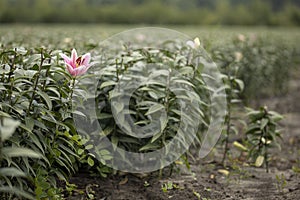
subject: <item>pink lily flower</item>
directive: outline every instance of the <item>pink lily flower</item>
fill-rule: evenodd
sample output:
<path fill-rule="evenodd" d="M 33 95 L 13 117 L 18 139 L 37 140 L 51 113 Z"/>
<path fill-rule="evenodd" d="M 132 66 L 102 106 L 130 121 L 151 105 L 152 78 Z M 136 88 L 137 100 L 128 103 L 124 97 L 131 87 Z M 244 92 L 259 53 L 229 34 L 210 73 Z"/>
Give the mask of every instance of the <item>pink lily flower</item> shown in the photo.
<path fill-rule="evenodd" d="M 59 55 L 64 59 L 66 66 L 66 67 L 69 73 L 74 77 L 82 75 L 87 72 L 87 70 L 93 65 L 90 63 L 91 57 L 90 53 L 87 53 L 82 56 L 78 56 L 76 51 L 74 48 L 72 51 L 71 57 L 69 57 L 66 55 L 62 53 Z"/>

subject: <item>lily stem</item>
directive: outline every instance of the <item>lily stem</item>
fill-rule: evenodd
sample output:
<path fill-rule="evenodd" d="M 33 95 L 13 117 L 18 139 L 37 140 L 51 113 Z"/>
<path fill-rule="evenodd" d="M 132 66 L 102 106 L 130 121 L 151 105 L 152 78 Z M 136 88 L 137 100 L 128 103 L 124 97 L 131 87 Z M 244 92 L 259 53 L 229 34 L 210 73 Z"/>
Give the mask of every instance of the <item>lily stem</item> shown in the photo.
<path fill-rule="evenodd" d="M 72 104 L 72 100 L 74 91 L 75 89 L 76 77 L 73 77 L 72 80 L 71 88 L 70 97 L 71 104 Z"/>
<path fill-rule="evenodd" d="M 45 59 L 43 55 L 43 49 L 41 49 L 41 59 L 39 67 L 38 72 L 36 75 L 35 81 L 34 83 L 32 95 L 30 100 L 27 112 L 28 115 L 29 113 L 31 108 L 36 92 L 40 76 L 40 73 L 42 69 L 43 64 Z"/>

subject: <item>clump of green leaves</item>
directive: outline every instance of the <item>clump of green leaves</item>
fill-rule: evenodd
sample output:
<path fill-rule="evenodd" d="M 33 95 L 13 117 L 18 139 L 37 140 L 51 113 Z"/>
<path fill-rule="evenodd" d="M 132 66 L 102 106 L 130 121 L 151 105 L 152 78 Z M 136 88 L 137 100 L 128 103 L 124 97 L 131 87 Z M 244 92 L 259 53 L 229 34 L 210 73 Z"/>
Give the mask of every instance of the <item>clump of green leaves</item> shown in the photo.
<path fill-rule="evenodd" d="M 22 189 L 34 194 L 36 199 L 49 198 L 58 199 L 60 191 L 57 187 L 56 181 L 59 179 L 66 181 L 71 173 L 75 173 L 81 166 L 86 164 L 93 165 L 92 156 L 88 152 L 88 148 L 86 145 L 87 139 L 78 134 L 72 118 L 74 114 L 70 97 L 73 90 L 78 90 L 71 87 L 73 78 L 66 72 L 65 67 L 59 60 L 58 53 L 62 51 L 44 49 L 46 48 L 26 49 L 22 47 L 11 49 L 1 49 L 0 52 L 0 112 L 9 117 L 18 121 L 19 125 L 15 130 L 15 134 L 8 137 L 3 144 L 3 148 L 12 147 L 16 149 L 20 147 L 30 149 L 36 154 L 41 155 L 43 159 L 37 160 L 25 155 L 21 154 L 19 159 L 14 156 L 12 160 L 7 161 L 3 158 L 0 164 L 7 167 L 13 166 L 25 172 L 27 178 L 19 182 L 16 178 L 10 179 L 10 186 L 19 185 Z"/>
<path fill-rule="evenodd" d="M 222 68 L 226 66 L 236 59 L 240 57 L 240 67 L 237 74 L 237 78 L 241 79 L 245 83 L 245 87 L 241 94 L 242 99 L 244 100 L 246 104 L 252 103 L 261 97 L 285 94 L 287 91 L 288 87 L 286 87 L 290 78 L 291 71 L 296 67 L 292 60 L 295 49 L 287 44 L 279 37 L 275 37 L 271 39 L 260 35 L 256 35 L 242 35 L 243 38 L 235 37 L 231 42 L 224 45 L 217 46 L 212 49 L 211 52 L 213 60 Z"/>
<path fill-rule="evenodd" d="M 37 160 L 26 157 L 14 160 L 16 166 L 21 166 L 28 176 L 26 180 L 21 181 L 21 188 L 28 191 L 38 199 L 49 198 L 60 198 L 61 189 L 57 189 L 57 179 L 67 181 L 69 175 L 76 172 L 80 167 L 85 166 L 98 170 L 103 177 L 112 171 L 104 165 L 112 158 L 110 154 L 101 143 L 97 147 L 93 140 L 99 138 L 99 133 L 79 134 L 73 121 L 73 116 L 78 115 L 84 118 L 86 114 L 72 110 L 72 97 L 86 100 L 85 89 L 77 87 L 73 77 L 68 74 L 58 55 L 62 51 L 43 48 L 29 49 L 21 47 L 12 49 L 3 48 L 0 52 L 0 78 L 1 82 L 0 89 L 0 111 L 19 121 L 19 125 L 16 129 L 14 134 L 5 141 L 5 145 L 25 146 L 44 158 Z M 178 134 L 183 138 L 190 140 L 186 130 L 195 129 L 200 121 L 206 124 L 206 111 L 207 107 L 206 100 L 208 90 L 205 86 L 199 69 L 190 62 L 188 57 L 182 56 L 187 54 L 191 51 L 184 45 L 172 42 L 163 45 L 171 46 L 165 50 L 145 49 L 127 49 L 116 56 L 113 52 L 107 56 L 107 64 L 101 72 L 101 79 L 98 86 L 96 102 L 101 104 L 102 110 L 98 112 L 96 118 L 103 128 L 103 136 L 108 137 L 114 145 L 133 152 L 149 152 L 163 147 Z M 142 127 L 151 123 L 160 112 L 166 112 L 166 117 L 159 118 L 158 123 L 161 130 L 150 138 L 140 139 L 127 136 L 121 129 L 116 126 L 116 122 L 112 120 L 111 99 L 119 97 L 110 93 L 117 84 L 121 76 L 128 75 L 134 80 L 138 76 L 148 80 L 147 70 L 151 70 L 154 78 L 146 84 L 136 89 L 131 99 L 128 112 L 134 120 L 136 125 Z M 188 115 L 183 113 L 178 101 L 186 102 L 185 108 L 191 111 Z M 184 140 L 179 145 L 185 145 L 185 150 L 189 147 Z M 17 180 L 12 179 L 11 185 L 19 184 Z M 124 105 L 120 105 L 113 108 L 123 110 Z M 186 127 L 180 127 L 180 120 L 184 121 Z M 97 156 L 89 150 L 97 148 Z M 86 77 L 82 76 L 75 81 L 83 81 Z M 168 149 L 168 154 L 173 152 Z"/>
<path fill-rule="evenodd" d="M 11 199 L 16 196 L 28 199 L 35 199 L 33 194 L 27 191 L 24 187 L 29 177 L 27 171 L 16 161 L 19 159 L 27 160 L 29 159 L 33 159 L 35 160 L 43 157 L 42 155 L 29 148 L 21 147 L 14 144 L 7 142 L 12 136 L 14 134 L 15 130 L 20 124 L 18 121 L 14 120 L 4 113 L 0 111 L 0 186 L 0 198 L 7 199 Z"/>
<path fill-rule="evenodd" d="M 161 188 L 163 192 L 168 192 L 169 190 L 180 189 L 179 185 L 176 184 L 171 181 L 166 182 L 168 183 L 163 183 Z"/>
<path fill-rule="evenodd" d="M 191 50 L 177 41 L 169 41 L 165 44 L 161 44 L 161 49 L 145 48 L 137 48 L 130 46 L 124 46 L 123 50 L 118 50 L 117 55 L 110 52 L 103 53 L 103 63 L 100 63 L 101 71 L 101 77 L 97 86 L 96 107 L 102 108 L 97 111 L 96 119 L 90 119 L 84 124 L 92 124 L 93 120 L 97 120 L 102 130 L 100 134 L 95 130 L 83 134 L 87 134 L 91 138 L 96 138 L 101 142 L 104 137 L 109 139 L 114 146 L 132 152 L 140 152 L 145 153 L 158 150 L 166 146 L 175 136 L 182 139 L 175 148 L 183 148 L 188 149 L 190 144 L 193 142 L 190 138 L 194 137 L 198 132 L 197 128 L 207 123 L 206 119 L 208 114 L 206 110 L 208 106 L 207 97 L 208 90 L 204 83 L 200 68 L 189 61 L 190 57 L 186 56 Z M 141 138 L 129 135 L 143 131 L 150 136 Z M 172 156 L 178 153 L 166 147 L 166 154 Z M 115 118 L 113 114 L 118 114 L 121 113 L 122 117 Z M 126 164 L 130 166 L 132 162 L 126 158 Z M 130 97 L 127 103 L 124 99 L 128 96 Z M 94 84 L 87 81 L 84 85 Z M 104 143 L 98 142 L 98 148 Z M 87 112 L 85 108 L 81 112 Z M 140 87 L 134 88 L 137 84 Z M 154 132 L 148 132 L 154 130 Z"/>
<path fill-rule="evenodd" d="M 265 167 L 267 172 L 269 172 L 269 156 L 271 147 L 276 146 L 280 148 L 280 144 L 278 143 L 277 138 L 281 138 L 281 134 L 278 128 L 278 123 L 283 117 L 279 114 L 273 111 L 269 111 L 267 107 L 265 106 L 258 109 L 260 110 L 255 110 L 248 108 L 248 113 L 249 121 L 248 128 L 246 132 L 247 137 L 247 141 L 249 145 L 249 157 L 255 161 L 255 165 L 258 167 L 265 163 Z"/>
<path fill-rule="evenodd" d="M 287 184 L 286 178 L 285 178 L 284 174 L 278 175 L 277 173 L 275 177 L 277 182 L 276 181 L 276 186 L 277 190 L 281 193 L 283 193 L 283 191 Z"/>

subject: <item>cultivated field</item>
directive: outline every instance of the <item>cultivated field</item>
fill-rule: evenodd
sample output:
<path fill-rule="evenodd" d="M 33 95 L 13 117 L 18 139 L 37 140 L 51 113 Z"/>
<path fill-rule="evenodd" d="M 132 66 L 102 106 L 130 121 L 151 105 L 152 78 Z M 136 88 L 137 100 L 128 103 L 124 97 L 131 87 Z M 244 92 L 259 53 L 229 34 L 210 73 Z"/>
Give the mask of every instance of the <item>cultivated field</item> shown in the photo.
<path fill-rule="evenodd" d="M 0 25 L 0 199 L 202 199 L 298 199 L 300 195 L 300 107 L 297 102 L 300 97 L 300 28 L 230 27 L 165 26 L 161 29 L 141 29 L 146 26 L 100 25 L 20 25 Z M 211 133 L 217 137 L 205 134 L 219 124 L 222 129 L 218 135 L 215 128 Z M 205 159 L 198 155 L 203 151 L 202 146 L 214 148 L 204 151 Z M 130 30 L 129 32 L 115 35 Z"/>

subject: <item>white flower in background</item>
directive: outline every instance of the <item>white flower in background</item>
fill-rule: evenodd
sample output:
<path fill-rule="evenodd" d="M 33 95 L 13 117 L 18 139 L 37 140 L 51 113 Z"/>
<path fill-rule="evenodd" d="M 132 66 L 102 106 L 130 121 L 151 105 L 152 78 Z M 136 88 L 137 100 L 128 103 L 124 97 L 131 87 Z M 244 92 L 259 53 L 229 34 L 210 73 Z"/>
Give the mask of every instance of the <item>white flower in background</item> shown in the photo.
<path fill-rule="evenodd" d="M 245 35 L 241 34 L 240 33 L 237 37 L 240 42 L 245 42 L 246 39 Z"/>
<path fill-rule="evenodd" d="M 192 48 L 195 49 L 199 48 L 201 44 L 199 39 L 197 36 L 193 41 L 189 40 L 189 42 L 188 40 L 186 44 Z"/>
<path fill-rule="evenodd" d="M 68 37 L 66 37 L 65 39 L 64 37 L 64 42 L 67 43 L 71 43 L 72 41 L 72 39 Z"/>
<path fill-rule="evenodd" d="M 235 59 L 236 62 L 240 62 L 242 60 L 243 56 L 244 55 L 240 52 L 236 52 L 234 53 Z"/>
<path fill-rule="evenodd" d="M 139 42 L 142 42 L 146 40 L 146 36 L 143 34 L 138 34 L 137 33 L 136 38 Z"/>

